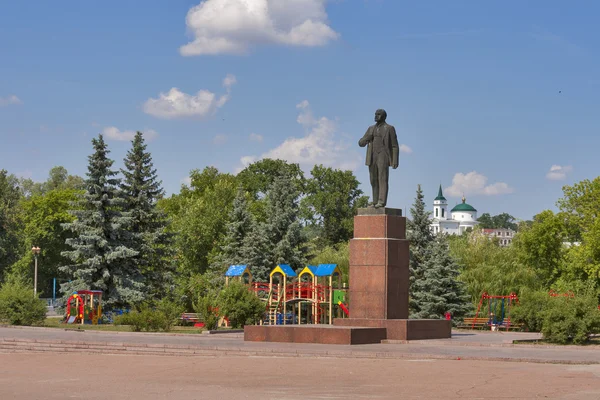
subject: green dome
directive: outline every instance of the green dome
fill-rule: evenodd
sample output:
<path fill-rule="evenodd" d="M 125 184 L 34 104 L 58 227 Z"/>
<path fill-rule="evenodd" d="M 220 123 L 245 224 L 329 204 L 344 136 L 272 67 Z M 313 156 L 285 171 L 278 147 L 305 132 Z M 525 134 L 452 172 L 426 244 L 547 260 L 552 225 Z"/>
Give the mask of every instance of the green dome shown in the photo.
<path fill-rule="evenodd" d="M 467 211 L 476 212 L 477 210 L 469 204 L 463 203 L 464 204 L 459 204 L 454 207 L 451 211 L 452 212 L 456 212 Z"/>
<path fill-rule="evenodd" d="M 452 212 L 478 212 L 475 208 L 465 202 L 467 201 L 463 195 L 462 202 L 462 204 L 459 204 L 454 207 L 451 211 Z"/>

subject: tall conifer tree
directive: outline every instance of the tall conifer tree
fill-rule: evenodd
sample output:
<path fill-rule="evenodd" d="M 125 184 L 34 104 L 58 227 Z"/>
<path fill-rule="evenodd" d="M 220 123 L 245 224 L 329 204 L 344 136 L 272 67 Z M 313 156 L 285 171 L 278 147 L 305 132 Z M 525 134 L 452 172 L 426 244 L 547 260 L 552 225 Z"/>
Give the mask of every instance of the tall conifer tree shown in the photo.
<path fill-rule="evenodd" d="M 410 242 L 410 260 L 409 264 L 410 270 L 410 307 L 411 315 L 420 311 L 419 306 L 414 295 L 416 289 L 415 282 L 423 278 L 428 247 L 432 242 L 434 238 L 430 226 L 431 222 L 429 212 L 426 211 L 423 192 L 420 185 L 418 185 L 415 201 L 411 209 L 411 218 L 407 223 L 407 237 Z"/>
<path fill-rule="evenodd" d="M 136 251 L 131 248 L 135 236 L 130 232 L 131 218 L 129 214 L 122 211 L 124 200 L 118 188 L 119 180 L 115 178 L 116 172 L 111 169 L 113 161 L 108 158 L 109 151 L 102 136 L 92 140 L 94 153 L 88 157 L 89 163 L 85 185 L 86 191 L 74 205 L 74 210 L 70 211 L 76 218 L 75 222 L 63 224 L 65 228 L 74 232 L 76 236 L 65 241 L 74 250 L 61 252 L 63 256 L 71 260 L 73 264 L 64 266 L 60 268 L 71 280 L 61 285 L 62 292 L 68 295 L 76 290 L 89 289 L 99 289 L 104 291 L 103 301 L 109 308 L 129 306 L 144 299 L 142 278 L 135 261 Z"/>
<path fill-rule="evenodd" d="M 141 132 L 137 132 L 132 142 L 132 147 L 128 152 L 124 161 L 125 168 L 121 170 L 124 178 L 120 186 L 125 199 L 124 209 L 131 217 L 130 231 L 132 235 L 132 249 L 138 253 L 134 258 L 138 268 L 144 277 L 147 293 L 153 297 L 160 297 L 166 294 L 173 277 L 174 268 L 172 246 L 172 237 L 167 231 L 167 217 L 156 206 L 157 200 L 163 196 L 164 192 L 153 165 L 151 154 L 146 151 L 147 147 Z"/>
<path fill-rule="evenodd" d="M 229 265 L 248 264 L 249 259 L 248 250 L 246 247 L 248 237 L 254 228 L 255 222 L 249 210 L 246 192 L 240 184 L 233 204 L 233 208 L 229 216 L 229 222 L 227 225 L 227 230 L 221 250 L 221 252 L 211 266 L 212 270 L 218 273 L 222 273 Z"/>
<path fill-rule="evenodd" d="M 459 267 L 450 255 L 447 239 L 440 233 L 427 248 L 427 256 L 422 269 L 423 275 L 412 284 L 412 301 L 416 304 L 418 311 L 411 315 L 412 318 L 427 319 L 443 319 L 446 312 L 451 313 L 453 320 L 460 320 L 470 309 L 469 297 L 466 293 L 465 285 L 457 279 L 459 275 Z"/>

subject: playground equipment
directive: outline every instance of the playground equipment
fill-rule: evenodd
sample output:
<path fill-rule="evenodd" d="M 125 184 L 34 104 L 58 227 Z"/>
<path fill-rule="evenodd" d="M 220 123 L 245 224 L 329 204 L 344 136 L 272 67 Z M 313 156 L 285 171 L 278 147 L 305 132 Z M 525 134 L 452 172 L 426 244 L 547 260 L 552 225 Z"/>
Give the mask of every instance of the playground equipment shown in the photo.
<path fill-rule="evenodd" d="M 250 289 L 255 292 L 257 296 L 266 302 L 266 317 L 262 324 L 281 325 L 298 323 L 317 324 L 332 324 L 334 316 L 342 317 L 350 314 L 345 302 L 347 288 L 342 286 L 342 272 L 336 264 L 321 264 L 317 266 L 312 265 L 304 267 L 298 274 L 287 264 L 280 264 L 273 269 L 269 276 L 269 282 L 248 282 Z M 235 272 L 240 275 L 240 271 Z"/>
<path fill-rule="evenodd" d="M 73 293 L 69 298 L 67 302 L 66 315 L 64 322 L 68 324 L 84 324 L 84 323 L 97 325 L 99 320 L 102 315 L 102 308 L 101 304 L 102 296 L 102 291 L 98 290 L 81 290 Z"/>
<path fill-rule="evenodd" d="M 245 265 L 231 265 L 225 274 L 226 282 L 228 286 L 230 278 L 238 280 L 246 284 L 252 284 L 252 275 L 249 268 Z"/>
<path fill-rule="evenodd" d="M 509 330 L 511 325 L 510 316 L 510 308 L 513 303 L 518 303 L 518 296 L 514 292 L 506 296 L 489 295 L 488 293 L 484 292 L 481 297 L 475 317 L 473 320 L 471 328 L 474 329 L 480 312 L 485 301 L 487 300 L 487 314 L 488 318 L 487 325 L 489 325 L 491 330 L 496 330 L 504 326 L 506 330 Z M 500 307 L 500 312 L 498 312 L 498 304 Z"/>

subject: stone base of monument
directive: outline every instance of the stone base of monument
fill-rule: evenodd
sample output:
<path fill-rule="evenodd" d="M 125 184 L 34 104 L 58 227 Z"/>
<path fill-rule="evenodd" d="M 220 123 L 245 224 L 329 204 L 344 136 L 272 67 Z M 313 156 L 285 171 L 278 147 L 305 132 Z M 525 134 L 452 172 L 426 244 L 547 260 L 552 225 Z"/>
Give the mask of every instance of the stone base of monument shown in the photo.
<path fill-rule="evenodd" d="M 386 333 L 386 329 L 381 327 L 358 327 L 327 325 L 264 325 L 262 326 L 255 325 L 244 327 L 244 341 L 267 342 L 307 343 L 353 345 L 379 343 L 383 340 L 387 339 Z"/>
<path fill-rule="evenodd" d="M 436 339 L 451 338 L 451 321 L 447 320 L 419 319 L 358 319 L 348 318 L 346 319 L 334 319 L 334 326 L 341 327 L 353 327 L 386 328 L 386 340 L 415 340 Z"/>
<path fill-rule="evenodd" d="M 451 322 L 446 320 L 372 320 L 347 318 L 349 319 L 334 319 L 334 325 L 283 325 L 245 326 L 244 331 L 244 341 L 267 342 L 307 343 L 352 345 L 381 343 L 382 340 L 418 340 L 451 338 Z"/>
<path fill-rule="evenodd" d="M 379 343 L 383 340 L 414 340 L 451 338 L 451 320 L 416 320 L 408 319 L 409 273 L 409 243 L 405 236 L 406 220 L 400 209 L 382 208 L 358 209 L 358 214 L 354 219 L 354 238 L 350 241 L 349 292 L 350 308 L 350 319 L 334 319 L 334 326 L 317 325 L 245 326 L 244 339 L 248 341 L 259 341 L 338 344 L 356 344 Z"/>

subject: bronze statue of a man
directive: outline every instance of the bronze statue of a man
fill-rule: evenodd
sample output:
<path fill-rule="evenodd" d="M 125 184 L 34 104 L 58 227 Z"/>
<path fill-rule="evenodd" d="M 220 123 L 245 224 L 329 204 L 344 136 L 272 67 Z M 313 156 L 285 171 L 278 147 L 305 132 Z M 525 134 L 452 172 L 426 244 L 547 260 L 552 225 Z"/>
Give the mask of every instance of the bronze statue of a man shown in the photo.
<path fill-rule="evenodd" d="M 387 113 L 382 109 L 378 109 L 375 113 L 375 120 L 376 124 L 369 127 L 364 136 L 360 139 L 358 143 L 361 148 L 367 146 L 366 161 L 366 165 L 369 166 L 370 180 L 373 193 L 372 201 L 370 205 L 376 208 L 383 207 L 387 204 L 388 189 L 389 165 L 395 170 L 398 166 L 399 149 L 395 127 L 386 123 Z"/>

